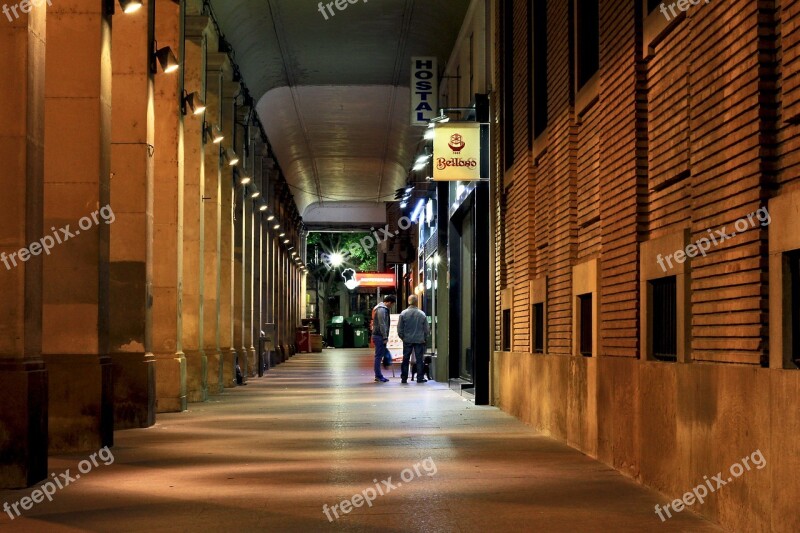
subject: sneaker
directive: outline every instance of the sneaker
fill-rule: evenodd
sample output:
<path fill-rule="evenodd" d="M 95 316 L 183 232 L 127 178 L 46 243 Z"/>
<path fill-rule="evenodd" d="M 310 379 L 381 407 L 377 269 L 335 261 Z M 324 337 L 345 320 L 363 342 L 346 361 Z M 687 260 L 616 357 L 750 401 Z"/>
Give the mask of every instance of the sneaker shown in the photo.
<path fill-rule="evenodd" d="M 374 382 L 386 382 L 390 381 L 386 378 L 382 376 L 380 377 L 378 377 L 374 378 Z"/>
<path fill-rule="evenodd" d="M 380 378 L 381 382 L 388 382 L 389 380 L 389 379 L 385 377 L 382 377 Z"/>
<path fill-rule="evenodd" d="M 423 378 L 422 379 L 418 379 L 417 382 L 418 383 L 424 383 L 428 381 L 427 379 Z"/>

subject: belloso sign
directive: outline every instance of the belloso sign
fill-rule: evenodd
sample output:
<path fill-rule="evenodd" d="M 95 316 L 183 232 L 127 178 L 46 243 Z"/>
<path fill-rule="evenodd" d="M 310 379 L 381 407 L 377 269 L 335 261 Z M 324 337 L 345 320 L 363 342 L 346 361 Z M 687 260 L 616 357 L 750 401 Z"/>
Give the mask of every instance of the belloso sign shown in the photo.
<path fill-rule="evenodd" d="M 437 124 L 434 129 L 435 134 L 433 145 L 433 181 L 471 181 L 480 179 L 480 124 L 468 122 Z"/>
<path fill-rule="evenodd" d="M 433 117 L 437 115 L 438 88 L 437 57 L 416 57 L 412 58 L 411 83 L 411 125 L 426 126 Z"/>

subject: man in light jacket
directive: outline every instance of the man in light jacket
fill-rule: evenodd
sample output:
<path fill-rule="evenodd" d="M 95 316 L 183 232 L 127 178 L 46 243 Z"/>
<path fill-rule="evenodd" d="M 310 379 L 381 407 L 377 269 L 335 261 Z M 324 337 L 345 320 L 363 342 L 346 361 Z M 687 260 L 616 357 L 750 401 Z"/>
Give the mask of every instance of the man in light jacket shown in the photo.
<path fill-rule="evenodd" d="M 390 381 L 382 375 L 381 366 L 381 362 L 387 351 L 386 344 L 388 339 L 391 322 L 390 316 L 391 312 L 390 308 L 396 301 L 395 295 L 388 295 L 384 297 L 383 302 L 375 306 L 372 311 L 372 337 L 375 348 L 375 357 L 374 364 L 375 382 L 385 382 Z"/>
<path fill-rule="evenodd" d="M 415 355 L 417 368 L 417 383 L 424 383 L 428 380 L 424 378 L 424 356 L 427 336 L 431 333 L 426 314 L 416 306 L 418 301 L 416 294 L 408 297 L 409 307 L 401 313 L 397 327 L 398 335 L 403 342 L 403 358 L 401 368 L 401 383 L 407 384 L 410 357 L 413 350 Z"/>

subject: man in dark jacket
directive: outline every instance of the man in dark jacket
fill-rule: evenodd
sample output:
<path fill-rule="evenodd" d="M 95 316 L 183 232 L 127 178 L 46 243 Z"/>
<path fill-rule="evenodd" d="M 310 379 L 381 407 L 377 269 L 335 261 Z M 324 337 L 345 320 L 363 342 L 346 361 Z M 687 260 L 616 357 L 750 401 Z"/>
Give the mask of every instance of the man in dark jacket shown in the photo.
<path fill-rule="evenodd" d="M 397 301 L 395 295 L 388 295 L 384 297 L 383 302 L 375 306 L 372 311 L 372 337 L 375 348 L 375 358 L 374 362 L 375 382 L 385 382 L 390 381 L 382 375 L 381 366 L 381 362 L 384 356 L 387 352 L 386 344 L 388 339 L 391 322 L 390 314 L 392 305 Z"/>
<path fill-rule="evenodd" d="M 408 297 L 409 307 L 401 313 L 397 326 L 398 335 L 403 342 L 403 358 L 401 368 L 401 383 L 407 383 L 410 358 L 412 351 L 414 352 L 417 366 L 417 383 L 426 383 L 423 372 L 424 366 L 424 355 L 427 344 L 427 338 L 430 333 L 430 327 L 425 313 L 417 307 L 418 298 L 415 294 Z"/>

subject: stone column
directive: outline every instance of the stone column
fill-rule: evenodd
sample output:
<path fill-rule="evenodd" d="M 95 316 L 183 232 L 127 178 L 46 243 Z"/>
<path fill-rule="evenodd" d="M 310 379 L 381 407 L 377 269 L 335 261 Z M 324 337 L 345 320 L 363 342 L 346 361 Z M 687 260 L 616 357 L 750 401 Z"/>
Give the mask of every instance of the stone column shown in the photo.
<path fill-rule="evenodd" d="M 186 359 L 182 349 L 181 299 L 183 248 L 183 197 L 184 177 L 183 118 L 181 113 L 182 77 L 181 72 L 165 73 L 159 67 L 155 79 L 155 187 L 153 216 L 154 220 L 153 303 L 153 347 L 157 363 L 156 372 L 157 412 L 183 411 L 187 409 Z M 183 28 L 181 7 L 169 1 L 157 1 L 155 32 L 159 47 L 169 46 L 181 58 Z"/>
<path fill-rule="evenodd" d="M 48 433 L 48 384 L 47 371 L 41 356 L 42 340 L 42 261 L 41 250 L 34 256 L 19 257 L 19 251 L 45 236 L 43 225 L 44 135 L 45 131 L 44 110 L 46 10 L 41 6 L 8 23 L 0 35 L 0 48 L 8 54 L 15 53 L 6 60 L 6 83 L 0 84 L 0 115 L 4 120 L 0 135 L 0 158 L 3 162 L 3 171 L 0 176 L 0 262 L 0 356 L 0 425 L 4 437 L 0 441 L 0 488 L 25 488 L 47 477 Z"/>
<path fill-rule="evenodd" d="M 203 348 L 207 358 L 209 394 L 220 394 L 223 389 L 223 361 L 221 347 L 220 317 L 221 313 L 220 302 L 222 294 L 221 287 L 221 226 L 223 210 L 221 197 L 222 173 L 220 162 L 220 147 L 222 143 L 214 144 L 212 138 L 206 138 L 205 161 L 205 181 L 203 201 L 204 231 L 204 285 Z M 221 107 L 222 91 L 222 71 L 226 56 L 219 53 L 208 53 L 206 65 L 206 123 L 213 133 L 222 123 Z M 215 50 L 214 32 L 208 32 L 208 47 Z"/>
<path fill-rule="evenodd" d="M 152 311 L 150 299 L 152 293 L 153 225 L 153 157 L 154 132 L 153 79 L 150 69 L 150 44 L 152 40 L 153 14 L 147 2 L 138 12 L 115 17 L 112 35 L 112 56 L 113 72 L 112 85 L 111 198 L 116 220 L 111 226 L 110 265 L 110 317 L 109 336 L 114 378 L 114 429 L 122 429 L 152 426 L 155 422 L 155 358 L 152 352 Z"/>
<path fill-rule="evenodd" d="M 244 141 L 248 143 L 248 166 L 246 172 L 252 179 L 253 186 L 248 188 L 245 192 L 244 201 L 245 246 L 244 257 L 244 318 L 243 346 L 247 363 L 247 369 L 242 368 L 248 377 L 254 377 L 256 373 L 256 366 L 253 333 L 254 298 L 255 266 L 254 260 L 255 238 L 255 224 L 254 203 L 251 195 L 258 177 L 255 168 L 255 144 L 252 138 L 253 127 L 245 130 L 245 135 L 252 135 Z"/>
<path fill-rule="evenodd" d="M 234 267 L 234 207 L 233 168 L 224 163 L 221 169 L 221 182 L 220 189 L 221 207 L 220 268 L 220 349 L 223 360 L 223 387 L 232 387 L 236 385 L 234 372 L 236 356 L 234 341 Z M 225 136 L 221 149 L 225 150 L 232 145 L 234 124 L 233 111 L 235 95 L 239 93 L 240 85 L 230 81 L 232 76 L 229 62 L 227 58 L 223 65 L 222 100 L 221 111 L 222 129 Z"/>
<path fill-rule="evenodd" d="M 52 453 L 90 450 L 113 444 L 113 408 L 112 369 L 109 347 L 109 226 L 114 220 L 110 204 L 111 78 L 111 18 L 104 13 L 102 2 L 81 0 L 48 6 L 45 102 L 44 225 L 46 234 L 56 235 L 64 242 L 44 258 L 43 323 L 47 328 L 42 340 L 42 348 L 49 375 L 49 448 Z"/>
<path fill-rule="evenodd" d="M 204 225 L 203 200 L 205 183 L 204 170 L 205 159 L 203 137 L 204 112 L 196 115 L 188 105 L 184 105 L 184 141 L 185 145 L 184 166 L 182 305 L 182 341 L 187 363 L 187 402 L 202 402 L 208 400 L 207 357 L 203 349 L 204 261 L 203 247 Z M 209 16 L 195 14 L 185 16 L 185 35 L 184 86 L 185 94 L 195 94 L 201 98 L 205 96 L 205 45 L 204 32 L 210 24 Z M 186 6 L 190 12 L 197 12 L 200 6 Z"/>

